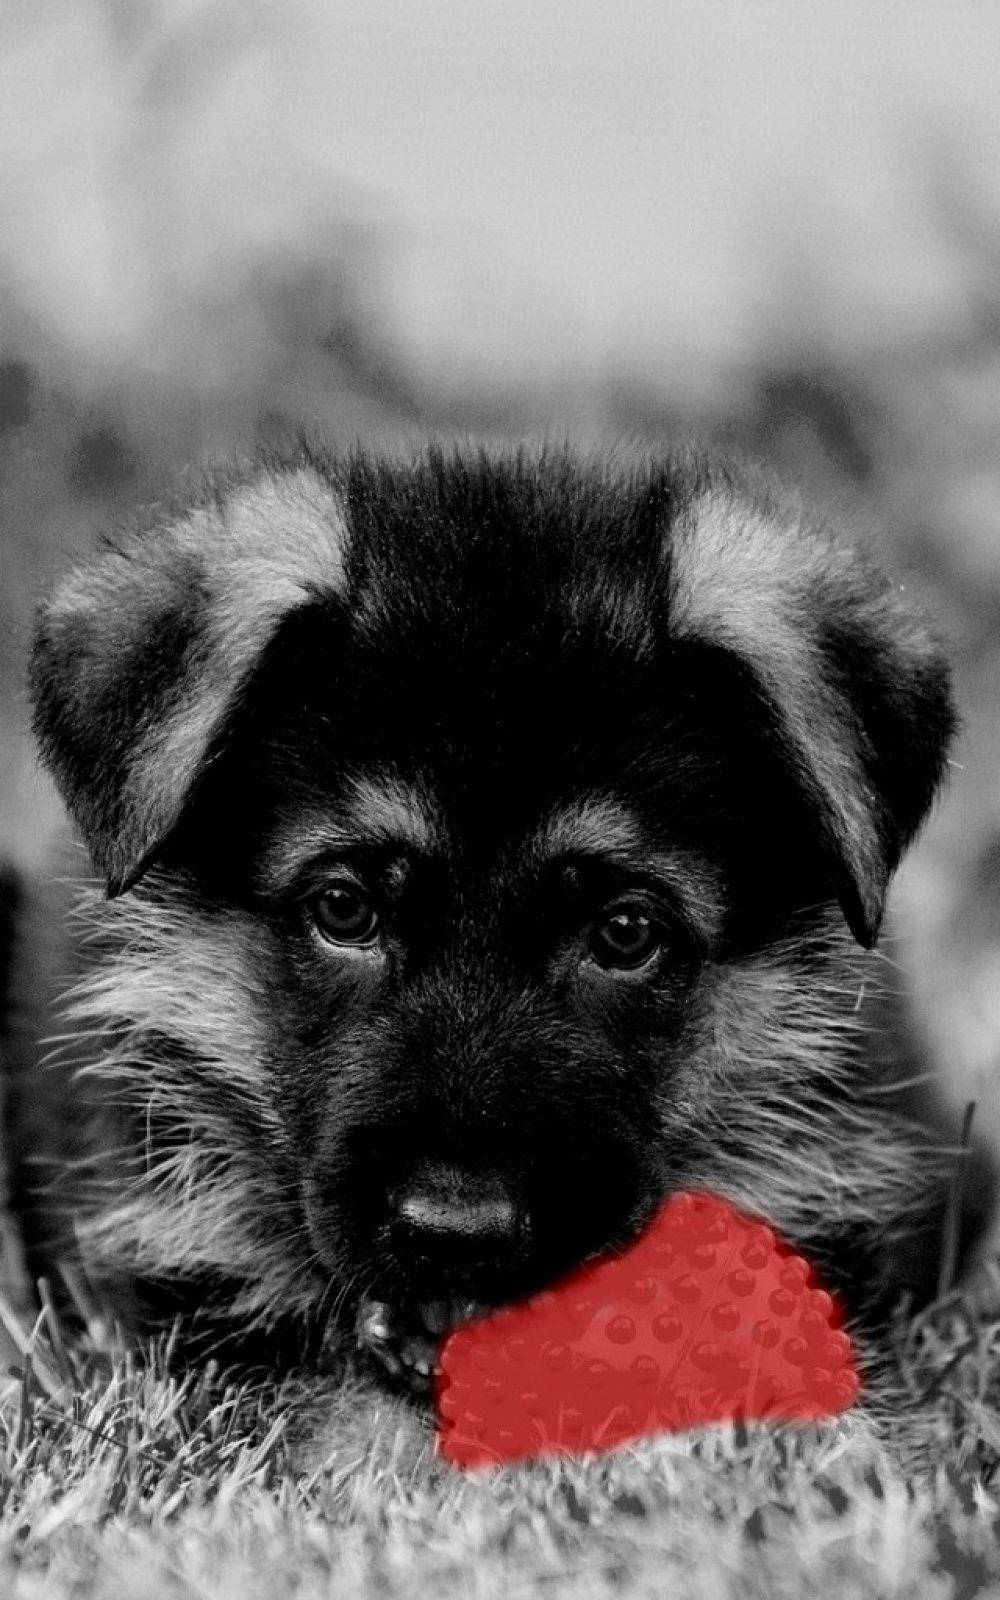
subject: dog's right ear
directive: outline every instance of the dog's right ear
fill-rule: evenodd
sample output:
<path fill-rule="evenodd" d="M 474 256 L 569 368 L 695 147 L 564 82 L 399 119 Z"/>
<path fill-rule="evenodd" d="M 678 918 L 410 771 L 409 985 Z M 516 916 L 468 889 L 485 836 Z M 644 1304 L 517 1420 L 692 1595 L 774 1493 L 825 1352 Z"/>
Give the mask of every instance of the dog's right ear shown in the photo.
<path fill-rule="evenodd" d="M 134 885 L 177 820 L 241 690 L 285 616 L 309 601 L 343 592 L 346 531 L 338 489 L 309 462 L 289 467 L 257 470 L 214 484 L 195 506 L 163 517 L 65 578 L 40 612 L 29 669 L 39 745 L 112 896 Z"/>
<path fill-rule="evenodd" d="M 678 638 L 696 639 L 725 651 L 752 701 L 762 739 L 807 808 L 847 922 L 859 943 L 869 948 L 878 936 L 890 877 L 926 815 L 941 779 L 955 722 L 946 660 L 934 639 L 889 579 L 773 492 L 761 479 L 717 469 L 705 477 L 670 545 L 675 631 Z"/>

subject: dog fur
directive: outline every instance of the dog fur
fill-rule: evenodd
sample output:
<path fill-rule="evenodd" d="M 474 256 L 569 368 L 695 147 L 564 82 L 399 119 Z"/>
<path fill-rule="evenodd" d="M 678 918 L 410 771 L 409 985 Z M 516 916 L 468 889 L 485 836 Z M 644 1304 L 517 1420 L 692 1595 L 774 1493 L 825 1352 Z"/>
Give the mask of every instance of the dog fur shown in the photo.
<path fill-rule="evenodd" d="M 139 1320 L 181 1313 L 212 1340 L 258 1336 L 306 1364 L 366 1339 L 390 1374 L 401 1371 L 392 1325 L 428 1305 L 514 1299 L 596 1252 L 628 1240 L 672 1188 L 711 1188 L 766 1218 L 811 1255 L 864 1322 L 924 1276 L 942 1177 L 918 1132 L 894 1114 L 867 1066 L 865 1030 L 887 883 L 938 787 L 954 718 L 943 657 L 896 587 L 752 469 L 689 452 L 656 459 L 598 460 L 559 450 L 430 450 L 400 462 L 305 448 L 212 477 L 193 500 L 157 510 L 61 583 L 40 614 L 30 673 L 40 748 L 81 831 L 102 884 L 86 890 L 79 928 L 86 952 L 48 1072 L 81 1119 L 54 1190 L 31 1201 L 37 1257 L 71 1254 Z M 471 1261 L 417 1248 L 398 1222 L 428 1171 L 498 1238 Z M 379 948 L 332 947 L 316 937 L 316 899 L 345 864 L 382 908 Z M 645 906 L 660 942 L 650 967 L 605 970 L 593 957 L 595 926 L 616 903 Z"/>

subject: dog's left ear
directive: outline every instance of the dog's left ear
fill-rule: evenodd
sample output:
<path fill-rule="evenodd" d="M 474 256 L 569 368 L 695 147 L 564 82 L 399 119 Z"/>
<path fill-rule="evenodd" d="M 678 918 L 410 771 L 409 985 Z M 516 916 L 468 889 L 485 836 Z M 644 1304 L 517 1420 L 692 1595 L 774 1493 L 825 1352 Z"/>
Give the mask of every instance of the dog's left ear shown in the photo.
<path fill-rule="evenodd" d="M 902 854 L 925 817 L 942 776 L 955 720 L 946 661 L 897 585 L 756 482 L 747 488 L 730 476 L 702 486 L 669 542 L 674 636 L 705 641 L 733 656 L 760 709 L 767 738 L 815 819 L 845 918 L 859 943 L 871 947 L 879 934 L 888 884 Z"/>
<path fill-rule="evenodd" d="M 30 668 L 35 728 L 43 755 L 113 896 L 136 883 L 177 821 L 225 732 L 238 699 L 286 615 L 311 602 L 338 596 L 343 588 L 346 532 L 338 491 L 309 463 L 279 468 L 256 466 L 211 484 L 195 503 L 160 514 L 63 580 L 39 614 Z"/>

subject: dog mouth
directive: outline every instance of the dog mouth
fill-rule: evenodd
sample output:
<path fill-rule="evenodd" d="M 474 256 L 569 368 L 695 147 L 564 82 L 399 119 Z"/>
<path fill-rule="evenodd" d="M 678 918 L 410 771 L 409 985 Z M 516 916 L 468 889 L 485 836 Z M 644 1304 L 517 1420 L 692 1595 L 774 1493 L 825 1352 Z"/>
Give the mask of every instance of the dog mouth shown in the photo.
<path fill-rule="evenodd" d="M 483 1313 L 487 1308 L 484 1303 L 467 1297 L 416 1302 L 405 1309 L 379 1298 L 365 1297 L 359 1304 L 355 1322 L 355 1336 L 358 1348 L 382 1376 L 420 1398 L 429 1397 L 435 1376 L 439 1373 L 438 1356 L 443 1340 L 453 1329 Z"/>

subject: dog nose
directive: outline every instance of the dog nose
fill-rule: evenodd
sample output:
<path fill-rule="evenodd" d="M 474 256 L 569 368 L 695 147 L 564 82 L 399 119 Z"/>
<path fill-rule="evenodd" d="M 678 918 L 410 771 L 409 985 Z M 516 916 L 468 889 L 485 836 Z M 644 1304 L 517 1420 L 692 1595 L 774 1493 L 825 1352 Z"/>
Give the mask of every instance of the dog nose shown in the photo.
<path fill-rule="evenodd" d="M 451 1167 L 435 1166 L 422 1169 L 397 1197 L 393 1226 L 394 1238 L 409 1253 L 459 1264 L 493 1260 L 508 1254 L 519 1240 L 525 1220 L 502 1178 L 493 1174 L 471 1174 Z"/>

